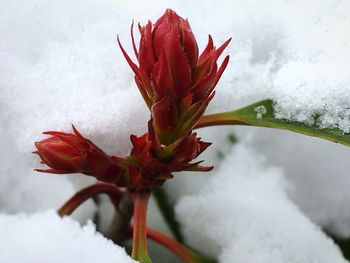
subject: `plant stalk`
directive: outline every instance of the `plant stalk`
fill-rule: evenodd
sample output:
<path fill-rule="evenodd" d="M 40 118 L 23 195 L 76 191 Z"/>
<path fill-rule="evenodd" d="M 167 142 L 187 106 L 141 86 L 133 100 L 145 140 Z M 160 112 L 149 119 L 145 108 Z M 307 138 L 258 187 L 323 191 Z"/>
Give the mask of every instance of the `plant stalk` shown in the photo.
<path fill-rule="evenodd" d="M 123 195 L 123 193 L 119 188 L 114 185 L 105 183 L 98 183 L 93 185 L 92 185 L 81 190 L 74 195 L 57 211 L 60 216 L 69 215 L 73 213 L 80 205 L 90 198 L 91 198 L 99 194 L 107 194 L 110 198 L 114 205 L 116 206 Z"/>
<path fill-rule="evenodd" d="M 150 197 L 150 191 L 141 191 L 139 192 L 130 192 L 130 196 L 134 206 L 134 219 L 132 251 L 132 258 L 142 263 L 152 263 L 152 262 L 148 254 L 147 245 L 146 225 L 147 211 L 148 202 Z"/>
<path fill-rule="evenodd" d="M 240 118 L 235 119 L 235 115 L 231 112 L 224 112 L 222 113 L 213 114 L 209 115 L 206 115 L 202 117 L 201 118 L 197 124 L 195 128 L 199 128 L 212 126 L 225 125 L 250 125 L 250 124 L 241 120 L 238 119 Z"/>

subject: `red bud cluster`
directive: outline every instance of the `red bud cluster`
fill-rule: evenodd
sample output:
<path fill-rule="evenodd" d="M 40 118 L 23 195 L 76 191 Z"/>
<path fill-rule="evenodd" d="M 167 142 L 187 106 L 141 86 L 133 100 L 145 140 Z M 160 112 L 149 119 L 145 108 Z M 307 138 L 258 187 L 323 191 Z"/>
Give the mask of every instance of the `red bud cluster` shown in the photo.
<path fill-rule="evenodd" d="M 190 170 L 197 171 L 209 171 L 212 167 L 199 166 L 200 162 L 191 163 L 211 144 L 200 140 L 192 130 L 200 119 L 214 95 L 214 89 L 226 67 L 230 56 L 225 57 L 219 68 L 217 64 L 217 60 L 229 43 L 230 39 L 218 48 L 214 46 L 211 35 L 204 51 L 199 55 L 198 46 L 187 20 L 180 17 L 173 10 L 168 9 L 163 16 L 158 19 L 154 25 L 149 21 L 144 27 L 139 25 L 140 39 L 139 48 L 135 44 L 132 25 L 131 33 L 134 52 L 137 59 L 138 65 L 133 62 L 118 40 L 119 45 L 128 63 L 135 74 L 135 81 L 151 113 L 151 117 L 148 126 L 148 132 L 140 137 L 132 135 L 131 140 L 133 148 L 129 156 L 124 158 L 109 156 L 90 141 L 80 135 L 74 127 L 74 134 L 55 132 L 46 132 L 52 137 L 36 143 L 37 151 L 43 162 L 52 169 L 37 171 L 56 173 L 82 173 L 93 176 L 102 181 L 114 183 L 118 186 L 140 189 L 151 188 L 162 183 L 172 177 L 173 172 Z"/>
<path fill-rule="evenodd" d="M 161 144 L 168 145 L 185 134 L 190 132 L 203 114 L 208 104 L 214 95 L 214 89 L 229 61 L 229 56 L 226 57 L 220 67 L 217 66 L 217 60 L 229 43 L 230 39 L 218 48 L 214 46 L 211 36 L 205 50 L 199 55 L 197 43 L 187 20 L 180 17 L 173 10 L 168 9 L 163 16 L 158 19 L 154 25 L 149 21 L 145 26 L 138 25 L 141 37 L 138 51 L 134 41 L 133 30 L 131 30 L 134 50 L 139 66 L 134 63 L 124 49 L 118 39 L 120 47 L 127 61 L 135 74 L 135 81 L 152 114 L 152 126 Z"/>

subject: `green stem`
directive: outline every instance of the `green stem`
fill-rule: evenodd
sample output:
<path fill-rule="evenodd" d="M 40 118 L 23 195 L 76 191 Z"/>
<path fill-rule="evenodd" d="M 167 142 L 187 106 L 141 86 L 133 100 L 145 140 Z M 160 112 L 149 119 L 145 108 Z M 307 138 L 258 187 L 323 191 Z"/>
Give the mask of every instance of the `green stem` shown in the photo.
<path fill-rule="evenodd" d="M 167 195 L 166 192 L 163 187 L 155 187 L 152 193 L 154 197 L 163 217 L 175 238 L 180 242 L 183 243 L 184 239 L 180 229 L 180 225 L 178 221 L 177 220 L 176 221 L 174 208 Z"/>
<path fill-rule="evenodd" d="M 92 185 L 81 190 L 74 195 L 57 211 L 60 216 L 69 215 L 73 213 L 80 205 L 90 198 L 91 198 L 99 194 L 107 194 L 110 198 L 114 205 L 116 206 L 119 201 L 123 195 L 123 192 L 117 187 L 115 185 L 103 183 L 99 183 Z"/>
<path fill-rule="evenodd" d="M 133 235 L 132 254 L 132 258 L 142 263 L 153 263 L 149 257 L 147 249 L 146 222 L 147 212 L 147 208 L 150 195 L 149 191 L 145 192 L 130 192 L 130 196 L 134 206 L 134 222 Z"/>
<path fill-rule="evenodd" d="M 234 112 L 223 112 L 225 113 L 220 113 L 208 115 L 203 116 L 199 121 L 195 128 L 199 128 L 212 126 L 225 125 L 250 125 L 249 123 L 242 121 L 237 118 L 235 118 Z"/>

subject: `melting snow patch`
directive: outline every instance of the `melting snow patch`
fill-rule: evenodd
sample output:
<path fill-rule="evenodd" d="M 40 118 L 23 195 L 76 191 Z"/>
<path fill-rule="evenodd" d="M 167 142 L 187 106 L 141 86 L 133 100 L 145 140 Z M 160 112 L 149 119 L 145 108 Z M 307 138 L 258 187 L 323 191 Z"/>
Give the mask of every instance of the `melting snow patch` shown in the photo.
<path fill-rule="evenodd" d="M 257 107 L 253 110 L 257 113 L 256 118 L 261 119 L 262 119 L 263 115 L 267 113 L 266 107 L 262 105 Z"/>

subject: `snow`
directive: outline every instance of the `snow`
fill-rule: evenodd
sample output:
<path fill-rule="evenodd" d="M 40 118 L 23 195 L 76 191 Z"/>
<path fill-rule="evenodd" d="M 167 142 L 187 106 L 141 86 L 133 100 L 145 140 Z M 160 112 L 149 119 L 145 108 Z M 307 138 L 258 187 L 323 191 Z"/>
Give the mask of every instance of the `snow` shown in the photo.
<path fill-rule="evenodd" d="M 37 0 L 28 1 L 1 1 L 0 20 L 0 177 L 0 211 L 10 213 L 39 211 L 58 207 L 77 190 L 93 181 L 83 176 L 38 174 L 32 170 L 40 165 L 37 157 L 31 154 L 34 149 L 33 142 L 43 139 L 42 131 L 55 130 L 70 132 L 71 122 L 86 136 L 110 154 L 123 155 L 130 152 L 129 134 L 141 135 L 146 129 L 149 114 L 133 81 L 133 75 L 116 44 L 117 33 L 126 49 L 131 51 L 129 31 L 132 19 L 143 24 L 150 18 L 153 22 L 168 7 L 174 8 L 181 16 L 189 18 L 193 30 L 202 51 L 210 32 L 217 46 L 231 36 L 232 41 L 225 54 L 231 55 L 231 61 L 217 88 L 217 93 L 207 112 L 226 111 L 270 97 L 276 102 L 276 117 L 300 121 L 310 124 L 315 122 L 314 115 L 320 127 L 337 127 L 347 133 L 350 129 L 350 82 L 349 65 L 350 57 L 349 18 L 350 2 L 345 0 L 297 1 L 272 0 L 263 3 L 256 0 L 241 1 L 217 0 L 215 6 L 211 0 L 194 1 L 88 0 L 67 1 Z M 229 262 L 228 257 L 234 256 L 237 262 L 294 262 L 312 262 L 311 257 L 319 262 L 344 262 L 338 251 L 317 227 L 321 227 L 340 237 L 350 237 L 349 178 L 349 148 L 328 142 L 290 133 L 250 127 L 221 127 L 199 130 L 202 140 L 215 142 L 201 157 L 218 170 L 207 174 L 190 173 L 176 174 L 176 178 L 164 186 L 175 199 L 188 195 L 192 196 L 181 200 L 178 212 L 189 233 L 197 233 L 200 240 L 208 239 L 205 250 L 220 254 L 221 262 Z M 219 224 L 208 224 L 206 231 L 195 225 L 190 225 L 183 211 L 188 211 L 189 218 L 211 223 L 208 218 L 214 218 Z M 78 218 L 83 220 L 91 216 L 95 208 L 92 202 L 76 213 Z M 226 198 L 232 198 L 232 206 L 220 206 L 203 209 L 203 198 L 214 204 L 225 202 Z M 231 153 L 232 144 L 227 139 L 227 135 L 234 133 L 240 145 Z M 161 224 L 152 217 L 151 225 L 155 227 Z M 233 175 L 228 178 L 223 175 L 224 168 Z M 229 160 L 236 164 L 237 171 L 228 165 Z M 220 228 L 221 223 L 228 228 L 227 233 Z M 207 194 L 212 186 L 214 195 Z M 257 109 L 257 117 L 264 112 Z M 228 244 L 224 245 L 220 232 Z M 228 160 L 220 163 L 226 154 Z M 232 190 L 219 191 L 219 187 Z M 259 161 L 262 155 L 266 161 Z"/>
<path fill-rule="evenodd" d="M 1 146 L 0 157 L 2 161 L 0 168 L 0 212 L 15 213 L 20 211 L 25 212 L 30 212 L 52 208 L 58 208 L 79 189 L 89 182 L 91 184 L 93 181 L 85 176 L 76 174 L 67 176 L 53 176 L 46 174 L 34 172 L 33 169 L 37 162 L 33 162 L 32 153 L 24 153 L 17 151 L 13 140 L 4 127 L 0 127 Z M 74 213 L 74 217 L 84 221 L 90 218 L 95 209 L 94 203 L 88 201 Z"/>
<path fill-rule="evenodd" d="M 54 211 L 46 211 L 34 214 L 26 214 L 12 215 L 0 214 L 0 248 L 0 262 L 23 263 L 41 263 L 46 262 L 55 263 L 64 262 L 68 263 L 81 262 L 90 263 L 103 261 L 107 263 L 111 262 L 126 263 L 136 262 L 127 255 L 124 249 L 114 244 L 95 231 L 94 225 L 90 223 L 82 227 L 75 221 L 69 218 L 65 218 L 61 219 Z"/>
<path fill-rule="evenodd" d="M 256 112 L 256 118 L 260 119 L 264 116 L 263 115 L 267 113 L 267 111 L 265 107 L 266 106 L 262 106 L 262 105 L 257 107 L 253 110 Z"/>
<path fill-rule="evenodd" d="M 215 170 L 221 167 L 222 156 L 229 154 L 232 144 L 228 138 L 229 135 L 234 134 L 239 144 L 247 145 L 259 154 L 264 156 L 266 160 L 265 165 L 281 168 L 281 172 L 291 187 L 285 190 L 289 197 L 303 211 L 301 212 L 307 216 L 315 223 L 334 235 L 344 238 L 350 238 L 350 215 L 349 204 L 350 194 L 348 190 L 350 186 L 349 169 L 350 158 L 348 147 L 319 139 L 289 132 L 263 128 L 245 127 L 223 127 L 219 129 L 213 127 L 199 130 L 199 135 L 214 143 L 209 150 L 204 153 L 202 158 L 207 160 L 207 164 L 215 164 Z M 178 174 L 174 180 L 166 183 L 165 187 L 174 200 L 186 195 L 198 194 L 211 178 L 215 178 L 214 172 L 204 174 Z"/>
<path fill-rule="evenodd" d="M 286 178 L 292 186 L 287 192 L 290 197 L 310 219 L 330 232 L 344 238 L 350 237 L 350 213 L 349 204 L 350 194 L 348 190 L 350 186 L 349 170 L 350 156 L 348 147 L 332 143 L 318 139 L 288 132 L 268 129 L 247 129 L 242 128 L 236 132 L 241 141 L 254 148 L 258 152 L 266 157 L 268 165 L 281 167 Z"/>
<path fill-rule="evenodd" d="M 287 196 L 286 191 L 288 185 L 282 175 L 281 170 L 264 164 L 264 158 L 243 144 L 234 148 L 233 152 L 229 154 L 214 174 L 212 179 L 207 181 L 206 184 L 198 195 L 183 197 L 177 205 L 177 213 L 184 227 L 184 232 L 190 245 L 201 251 L 205 251 L 213 256 L 219 256 L 220 263 L 236 262 L 241 263 L 276 263 L 282 262 L 291 263 L 333 262 L 337 263 L 346 262 L 339 250 L 329 238 L 305 216 L 301 214 L 299 210 Z"/>

